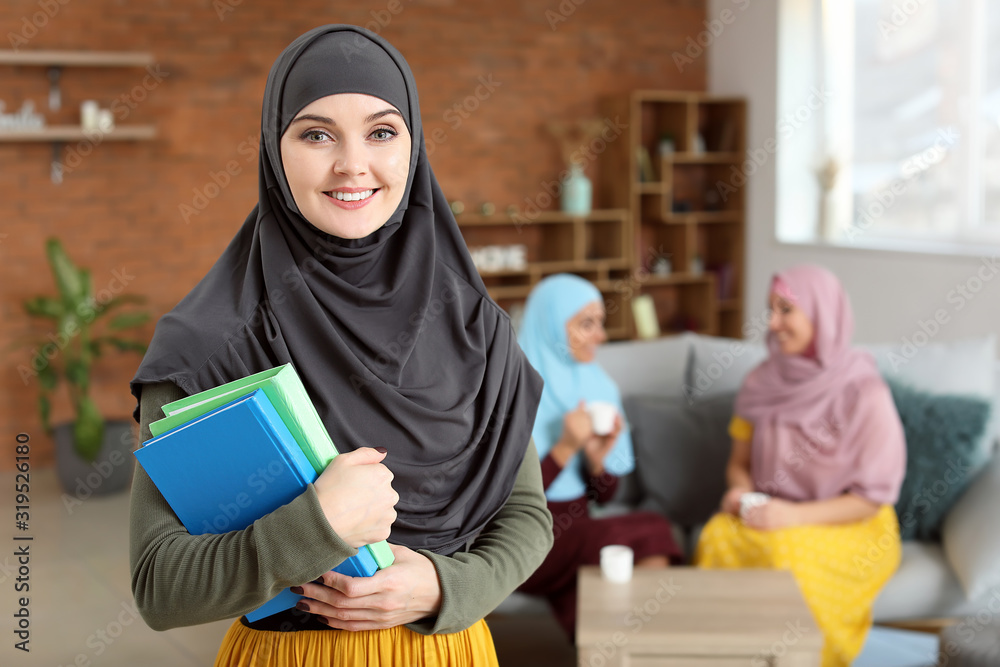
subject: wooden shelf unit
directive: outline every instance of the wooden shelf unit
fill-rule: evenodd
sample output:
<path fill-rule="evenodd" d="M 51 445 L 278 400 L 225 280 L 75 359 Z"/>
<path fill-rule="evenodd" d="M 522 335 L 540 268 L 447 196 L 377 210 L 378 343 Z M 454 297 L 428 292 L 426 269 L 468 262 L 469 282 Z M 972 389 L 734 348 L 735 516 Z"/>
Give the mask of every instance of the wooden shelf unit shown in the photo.
<path fill-rule="evenodd" d="M 522 304 L 535 285 L 547 276 L 559 273 L 573 273 L 591 281 L 604 295 L 607 314 L 606 326 L 609 338 L 618 339 L 629 337 L 628 304 L 621 286 L 631 272 L 630 248 L 632 237 L 628 211 L 620 209 L 595 210 L 585 216 L 569 215 L 554 211 L 544 212 L 530 219 L 500 215 L 486 216 L 471 214 L 455 216 L 469 249 L 485 246 L 525 244 L 527 261 L 524 269 L 479 270 L 492 299 L 507 310 Z"/>
<path fill-rule="evenodd" d="M 63 51 L 44 50 L 26 51 L 0 50 L 0 65 L 47 67 L 50 84 L 49 104 L 50 110 L 57 110 L 61 104 L 61 93 L 59 87 L 62 67 L 147 67 L 155 63 L 152 53 L 138 52 Z M 80 126 L 57 125 L 28 130 L 0 131 L 0 143 L 21 142 L 39 142 L 52 144 L 51 179 L 53 183 L 61 183 L 63 176 L 61 160 L 63 144 L 72 141 L 92 141 L 95 145 L 107 141 L 146 141 L 154 139 L 157 133 L 155 126 L 143 125 L 117 126 L 111 132 L 86 131 Z"/>
<path fill-rule="evenodd" d="M 742 98 L 712 96 L 694 92 L 641 90 L 604 100 L 604 115 L 622 118 L 629 128 L 620 141 L 610 144 L 597 195 L 613 206 L 628 209 L 632 234 L 630 262 L 641 279 L 636 292 L 653 297 L 662 334 L 687 331 L 742 338 L 742 297 L 744 289 L 745 215 L 744 189 L 733 184 L 745 181 L 740 173 L 745 155 L 746 104 Z M 650 273 L 654 259 L 665 256 L 671 261 L 671 273 L 665 277 Z M 674 150 L 660 154 L 659 146 L 664 135 L 671 136 Z M 630 307 L 627 320 L 630 337 L 636 335 Z"/>

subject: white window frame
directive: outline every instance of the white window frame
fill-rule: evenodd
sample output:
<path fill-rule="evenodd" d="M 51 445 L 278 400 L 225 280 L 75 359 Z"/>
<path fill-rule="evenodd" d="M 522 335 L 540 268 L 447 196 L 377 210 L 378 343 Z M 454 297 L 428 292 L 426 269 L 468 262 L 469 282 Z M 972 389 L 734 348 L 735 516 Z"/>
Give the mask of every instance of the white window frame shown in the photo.
<path fill-rule="evenodd" d="M 809 123 L 813 126 L 796 129 L 795 141 L 786 142 L 778 168 L 779 189 L 776 234 L 779 241 L 898 251 L 930 252 L 936 254 L 981 254 L 984 246 L 1000 247 L 1000 219 L 987 224 L 984 218 L 983 154 L 977 112 L 964 113 L 959 154 L 966 188 L 960 199 L 959 225 L 945 234 L 880 229 L 870 211 L 856 210 L 852 188 L 854 81 L 854 0 L 787 0 L 781 5 L 792 10 L 784 13 L 781 20 L 790 22 L 791 29 L 782 30 L 782 54 L 811 52 L 808 57 L 779 58 L 779 131 L 782 118 L 794 118 L 806 102 L 795 99 L 794 91 L 803 91 L 811 81 L 813 90 L 825 91 L 827 99 Z M 967 67 L 959 68 L 968 75 L 961 85 L 968 93 L 967 110 L 979 109 L 984 95 L 987 3 L 994 0 L 962 0 L 964 32 L 970 37 L 964 42 Z M 905 22 L 906 8 L 921 7 L 936 0 L 895 0 L 895 20 Z M 836 177 L 825 195 L 820 172 L 828 160 L 837 165 Z M 879 27 L 890 36 L 897 23 L 889 22 Z M 892 189 L 885 188 L 886 199 L 891 201 Z"/>

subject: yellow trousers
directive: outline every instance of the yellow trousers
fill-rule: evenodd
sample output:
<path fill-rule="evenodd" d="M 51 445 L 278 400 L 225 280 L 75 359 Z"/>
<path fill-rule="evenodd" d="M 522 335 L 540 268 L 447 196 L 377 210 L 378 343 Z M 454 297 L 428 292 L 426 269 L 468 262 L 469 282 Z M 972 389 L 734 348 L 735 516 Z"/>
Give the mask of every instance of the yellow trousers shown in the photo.
<path fill-rule="evenodd" d="M 453 634 L 421 635 L 401 626 L 379 631 L 314 630 L 294 632 L 260 631 L 250 629 L 237 620 L 227 632 L 215 662 L 215 667 L 491 667 L 499 667 L 489 628 L 481 619 L 467 630 Z"/>
<path fill-rule="evenodd" d="M 771 568 L 791 571 L 824 637 L 822 667 L 847 667 L 860 652 L 871 624 L 871 608 L 879 592 L 898 567 L 901 555 L 898 521 L 893 507 L 885 504 L 874 518 L 852 524 L 802 526 L 770 531 L 762 531 L 745 526 L 740 519 L 729 514 L 718 514 L 711 519 L 702 532 L 695 553 L 695 565 L 706 568 Z"/>

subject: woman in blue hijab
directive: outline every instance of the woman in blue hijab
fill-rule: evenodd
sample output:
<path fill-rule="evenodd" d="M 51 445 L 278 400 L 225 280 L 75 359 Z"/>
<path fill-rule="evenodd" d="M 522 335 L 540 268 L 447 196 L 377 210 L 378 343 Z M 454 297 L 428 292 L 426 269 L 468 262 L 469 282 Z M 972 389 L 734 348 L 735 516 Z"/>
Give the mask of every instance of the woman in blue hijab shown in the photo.
<path fill-rule="evenodd" d="M 545 383 L 532 433 L 541 461 L 542 473 L 548 506 L 553 515 L 555 543 L 544 563 L 519 590 L 545 596 L 571 641 L 575 634 L 576 590 L 577 567 L 600 562 L 600 548 L 613 544 L 629 545 L 634 550 L 636 566 L 665 567 L 670 561 L 679 562 L 682 554 L 673 541 L 668 520 L 656 513 L 641 512 L 594 520 L 588 514 L 588 500 L 605 503 L 615 494 L 618 477 L 630 472 L 635 465 L 630 434 L 624 423 L 620 393 L 614 382 L 595 361 L 597 347 L 607 339 L 604 328 L 605 310 L 600 292 L 589 282 L 575 275 L 561 274 L 543 279 L 528 297 L 518 340 L 520 346 Z M 617 412 L 612 429 L 605 435 L 598 435 L 587 405 L 595 401 L 613 405 Z"/>

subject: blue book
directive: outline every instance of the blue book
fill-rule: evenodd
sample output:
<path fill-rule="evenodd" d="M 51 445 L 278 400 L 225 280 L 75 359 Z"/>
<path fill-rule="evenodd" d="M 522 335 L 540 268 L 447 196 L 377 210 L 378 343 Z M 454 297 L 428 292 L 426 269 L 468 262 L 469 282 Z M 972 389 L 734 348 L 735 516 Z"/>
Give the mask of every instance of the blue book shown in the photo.
<path fill-rule="evenodd" d="M 248 527 L 257 519 L 288 503 L 301 494 L 318 475 L 264 392 L 260 389 L 215 409 L 200 417 L 149 440 L 134 454 L 190 534 L 219 534 Z M 379 567 L 368 550 L 363 549 L 333 570 L 351 576 L 372 576 Z M 301 597 L 287 590 L 247 615 L 248 620 L 254 621 L 294 606 Z"/>

